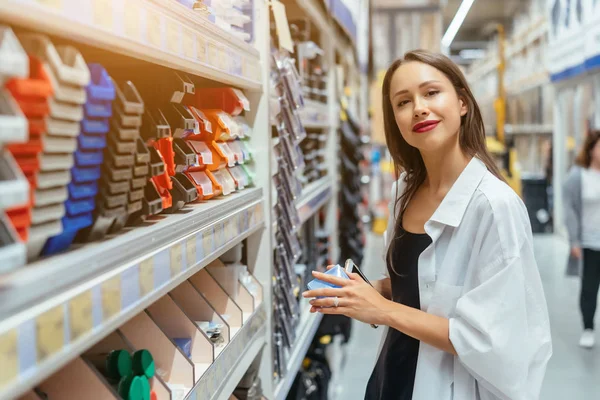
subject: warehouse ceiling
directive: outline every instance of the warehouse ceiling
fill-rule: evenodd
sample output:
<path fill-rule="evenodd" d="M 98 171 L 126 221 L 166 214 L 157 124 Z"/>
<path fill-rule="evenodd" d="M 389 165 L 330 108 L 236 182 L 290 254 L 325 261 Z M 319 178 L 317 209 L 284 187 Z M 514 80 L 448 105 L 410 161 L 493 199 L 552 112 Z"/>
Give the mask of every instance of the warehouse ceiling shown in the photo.
<path fill-rule="evenodd" d="M 526 2 L 519 0 L 475 0 L 455 39 L 457 42 L 484 40 L 489 36 L 489 26 L 499 23 L 503 23 L 508 27 L 514 16 Z M 447 0 L 447 4 L 443 9 L 444 32 L 449 25 L 463 0 Z"/>
<path fill-rule="evenodd" d="M 462 64 L 467 64 L 472 60 L 466 59 L 461 59 L 459 55 L 462 50 L 482 49 L 486 47 L 486 43 L 491 37 L 498 23 L 502 23 L 509 32 L 511 23 L 516 14 L 525 6 L 527 2 L 520 0 L 475 0 L 475 1 L 457 34 L 450 48 L 452 57 Z M 445 32 L 455 15 L 463 0 L 447 0 L 444 8 L 443 6 L 443 21 L 444 27 L 443 31 Z"/>

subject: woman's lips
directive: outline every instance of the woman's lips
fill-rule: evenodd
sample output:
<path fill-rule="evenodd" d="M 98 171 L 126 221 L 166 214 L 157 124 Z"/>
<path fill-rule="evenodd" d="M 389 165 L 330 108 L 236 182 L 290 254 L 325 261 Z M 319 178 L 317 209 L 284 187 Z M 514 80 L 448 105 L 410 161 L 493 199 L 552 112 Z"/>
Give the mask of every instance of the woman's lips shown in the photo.
<path fill-rule="evenodd" d="M 413 129 L 414 132 L 421 133 L 427 132 L 432 130 L 438 125 L 440 121 L 426 121 L 419 123 L 414 126 Z"/>

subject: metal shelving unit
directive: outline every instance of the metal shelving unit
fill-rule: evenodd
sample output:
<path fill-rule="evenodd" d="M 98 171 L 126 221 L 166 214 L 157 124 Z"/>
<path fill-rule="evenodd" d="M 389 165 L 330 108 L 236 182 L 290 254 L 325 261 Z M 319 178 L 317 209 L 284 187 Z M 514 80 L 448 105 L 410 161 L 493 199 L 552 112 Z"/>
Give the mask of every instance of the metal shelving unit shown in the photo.
<path fill-rule="evenodd" d="M 149 226 L 137 228 L 113 238 L 35 263 L 2 278 L 1 307 L 0 342 L 9 342 L 18 334 L 18 346 L 15 350 L 21 376 L 28 379 L 18 379 L 6 386 L 1 394 L 7 398 L 12 398 L 43 380 L 217 258 L 265 225 L 261 189 L 248 189 L 248 191 L 232 195 L 222 201 L 188 205 L 184 213 L 170 216 Z M 36 332 L 41 322 L 63 326 L 57 333 L 64 335 L 64 341 L 40 362 L 35 363 L 41 349 Z M 79 326 L 78 335 L 74 338 L 72 326 Z"/>
<path fill-rule="evenodd" d="M 194 383 L 186 399 L 228 399 L 252 363 L 259 357 L 262 363 L 260 376 L 266 398 L 285 399 L 321 320 L 321 314 L 302 313 L 295 343 L 287 367 L 288 373 L 276 388 L 273 382 L 271 283 L 274 268 L 273 247 L 276 226 L 272 212 L 273 174 L 272 146 L 269 117 L 269 3 L 254 1 L 253 44 L 246 43 L 174 0 L 6 0 L 0 3 L 0 23 L 21 30 L 39 32 L 81 48 L 126 70 L 130 61 L 138 66 L 160 66 L 190 75 L 197 87 L 222 85 L 244 90 L 252 109 L 245 116 L 252 130 L 250 141 L 253 150 L 254 186 L 219 198 L 188 204 L 178 212 L 151 217 L 139 226 L 124 229 L 99 241 L 73 246 L 66 252 L 41 259 L 7 274 L 0 274 L 0 399 L 15 399 L 46 380 L 118 330 L 194 276 L 235 247 L 244 245 L 244 261 L 262 289 L 262 301 Z M 337 251 L 337 123 L 339 116 L 334 83 L 328 89 L 328 103 L 306 100 L 300 119 L 306 128 L 320 130 L 329 137 L 326 147 L 327 175 L 304 188 L 296 206 L 302 224 L 326 209 L 326 225 L 332 237 L 330 252 L 334 258 Z M 350 58 L 357 57 L 349 39 L 339 37 L 337 24 L 317 0 L 293 1 L 314 23 L 326 41 L 327 63 L 333 67 L 336 62 L 336 52 Z M 335 68 L 330 68 L 329 77 L 335 79 Z M 133 67 L 123 75 L 136 73 Z"/>
<path fill-rule="evenodd" d="M 41 32 L 67 38 L 77 42 L 206 78 L 245 89 L 259 90 L 261 86 L 260 54 L 254 47 L 224 31 L 208 21 L 194 14 L 176 1 L 146 0 L 76 0 L 40 1 L 32 0 L 7 0 L 0 3 L 0 18 Z"/>

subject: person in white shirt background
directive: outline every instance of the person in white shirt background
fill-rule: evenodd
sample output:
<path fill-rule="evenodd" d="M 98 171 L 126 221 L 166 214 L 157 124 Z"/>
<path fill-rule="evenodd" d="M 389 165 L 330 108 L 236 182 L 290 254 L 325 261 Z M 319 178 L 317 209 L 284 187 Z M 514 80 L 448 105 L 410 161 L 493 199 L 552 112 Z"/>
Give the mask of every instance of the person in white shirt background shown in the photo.
<path fill-rule="evenodd" d="M 383 87 L 384 120 L 387 145 L 400 178 L 394 186 L 386 242 L 387 278 L 374 282 L 372 287 L 354 273 L 346 280 L 315 272 L 314 277 L 340 287 L 307 291 L 304 296 L 311 299 L 311 312 L 345 315 L 365 323 L 387 326 L 391 332 L 398 332 L 418 341 L 418 354 L 410 393 L 401 397 L 418 400 L 538 399 L 547 364 L 552 354 L 549 319 L 546 301 L 533 251 L 532 233 L 526 208 L 519 197 L 504 181 L 486 147 L 484 125 L 479 108 L 462 72 L 451 60 L 443 55 L 417 50 L 392 64 L 385 77 Z M 394 300 L 394 285 L 410 274 L 401 261 L 409 256 L 394 252 L 412 235 L 427 235 L 429 244 L 417 254 L 418 275 L 415 279 L 419 307 L 413 307 Z M 383 371 L 377 379 L 389 390 L 404 377 Z M 376 387 L 366 398 L 393 399 Z M 379 358 L 386 357 L 384 346 Z"/>
<path fill-rule="evenodd" d="M 584 261 L 581 276 L 580 307 L 583 320 L 583 331 L 579 345 L 585 348 L 593 348 L 595 344 L 594 327 L 594 320 L 600 283 L 600 131 L 589 131 L 575 165 L 571 170 L 565 184 L 565 222 L 567 227 L 571 249 L 571 261 Z"/>

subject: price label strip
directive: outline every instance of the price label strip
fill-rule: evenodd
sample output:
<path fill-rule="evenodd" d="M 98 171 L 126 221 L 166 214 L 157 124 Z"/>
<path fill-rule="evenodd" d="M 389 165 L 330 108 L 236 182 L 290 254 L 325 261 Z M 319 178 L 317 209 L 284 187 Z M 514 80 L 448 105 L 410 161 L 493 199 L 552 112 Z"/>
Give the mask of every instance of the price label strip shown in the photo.
<path fill-rule="evenodd" d="M 177 243 L 170 248 L 170 263 L 171 277 L 175 277 L 181 272 L 183 264 L 183 260 L 182 245 L 181 243 Z"/>
<path fill-rule="evenodd" d="M 154 288 L 154 262 L 152 257 L 141 262 L 139 268 L 139 272 L 140 296 L 144 296 L 152 292 Z"/>
<path fill-rule="evenodd" d="M 191 59 L 197 59 L 196 52 L 196 48 L 194 40 L 195 34 L 191 31 L 182 27 L 182 39 L 183 53 L 186 58 Z"/>
<path fill-rule="evenodd" d="M 209 228 L 202 233 L 202 240 L 204 253 L 204 257 L 207 257 L 212 254 L 212 253 L 214 249 L 214 236 L 213 229 Z"/>
<path fill-rule="evenodd" d="M 202 63 L 207 63 L 208 49 L 206 40 L 201 36 L 196 35 L 196 41 L 197 59 Z"/>
<path fill-rule="evenodd" d="M 94 24 L 100 27 L 109 31 L 112 31 L 114 27 L 113 10 L 113 4 L 112 0 L 93 0 Z"/>
<path fill-rule="evenodd" d="M 224 223 L 223 222 L 216 224 L 214 231 L 215 243 L 215 247 L 218 248 L 222 247 L 225 243 Z"/>
<path fill-rule="evenodd" d="M 14 380 L 18 377 L 19 370 L 18 341 L 17 331 L 13 329 L 0 334 L 0 388 Z"/>
<path fill-rule="evenodd" d="M 186 240 L 186 254 L 187 268 L 190 268 L 197 264 L 197 260 L 196 237 L 197 236 L 193 235 Z"/>
<path fill-rule="evenodd" d="M 54 9 L 58 10 L 63 9 L 64 4 L 63 3 L 64 0 L 37 0 L 37 3 L 41 4 L 43 6 Z M 1 381 L 0 379 L 0 383 L 1 385 Z"/>
<path fill-rule="evenodd" d="M 162 48 L 161 22 L 160 15 L 156 12 L 150 9 L 149 8 L 147 12 L 146 31 L 149 43 L 155 47 Z"/>
<path fill-rule="evenodd" d="M 129 0 L 124 2 L 124 32 L 127 37 L 136 41 L 141 41 L 141 24 L 140 20 L 141 10 L 138 0 Z"/>
<path fill-rule="evenodd" d="M 175 54 L 180 55 L 181 51 L 180 52 L 182 41 L 179 39 L 181 38 L 180 33 L 180 28 L 177 22 L 171 19 L 166 19 L 166 32 L 167 46 L 168 50 Z"/>
<path fill-rule="evenodd" d="M 92 298 L 92 292 L 89 290 L 75 297 L 69 301 L 69 320 L 71 336 L 71 342 L 82 336 L 93 329 Z"/>
<path fill-rule="evenodd" d="M 101 284 L 101 294 L 102 304 L 103 320 L 106 321 L 112 317 L 120 312 L 121 308 L 121 280 L 119 274 Z"/>
<path fill-rule="evenodd" d="M 42 361 L 56 353 L 62 349 L 64 345 L 64 318 L 65 318 L 63 305 L 60 305 L 43 313 L 36 318 L 36 333 L 37 355 L 38 362 Z"/>

